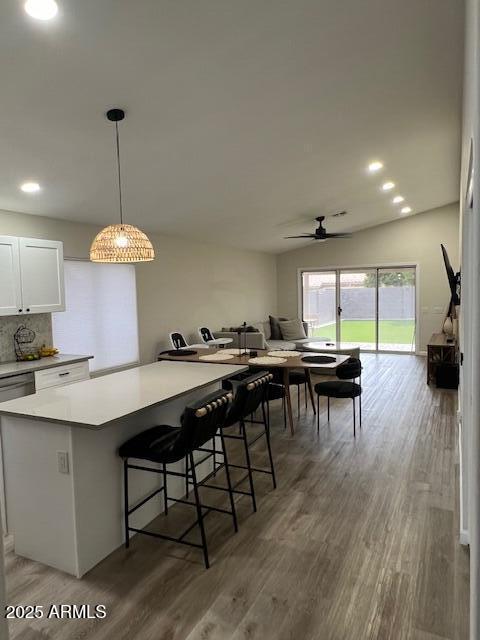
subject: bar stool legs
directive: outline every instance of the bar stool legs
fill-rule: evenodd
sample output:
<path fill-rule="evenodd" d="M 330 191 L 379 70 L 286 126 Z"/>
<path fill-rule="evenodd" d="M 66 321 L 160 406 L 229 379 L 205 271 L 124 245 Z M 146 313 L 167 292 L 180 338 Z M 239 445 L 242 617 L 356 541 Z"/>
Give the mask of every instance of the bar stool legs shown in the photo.
<path fill-rule="evenodd" d="M 124 517 L 125 539 L 125 548 L 128 549 L 130 545 L 129 540 L 129 503 L 128 480 L 128 461 L 126 458 L 124 461 Z"/>
<path fill-rule="evenodd" d="M 355 398 L 352 399 L 353 403 L 353 434 L 355 438 L 356 436 L 356 415 Z"/>
<path fill-rule="evenodd" d="M 197 514 L 198 525 L 200 530 L 202 543 L 202 547 L 204 559 L 205 566 L 208 570 L 209 566 L 209 561 L 207 543 L 203 519 L 202 507 L 201 506 L 198 489 L 195 466 L 193 457 L 193 453 L 190 453 L 189 456 L 192 478 L 193 487 L 194 491 L 195 503 Z"/>
<path fill-rule="evenodd" d="M 224 465 L 229 496 L 230 504 L 232 512 L 234 527 L 234 531 L 238 533 L 238 525 L 235 506 L 234 501 L 233 488 L 231 480 L 226 447 L 223 429 L 220 429 L 220 435 L 223 452 Z"/>
<path fill-rule="evenodd" d="M 246 430 L 244 421 L 240 422 L 241 433 L 244 444 L 248 475 L 251 494 L 253 511 L 256 512 L 257 510 L 253 479 L 249 449 Z"/>
<path fill-rule="evenodd" d="M 265 409 L 265 402 L 262 402 L 262 410 L 263 418 L 265 426 L 265 434 L 268 453 L 269 459 L 272 478 L 273 488 L 276 489 L 276 480 L 274 468 L 273 459 L 271 448 L 270 437 L 270 427 L 269 416 L 267 417 L 267 413 Z"/>
<path fill-rule="evenodd" d="M 359 414 L 360 422 L 359 420 L 360 427 L 361 429 L 362 423 L 362 394 L 360 394 L 359 397 Z M 359 382 L 361 388 L 361 374 L 359 377 Z"/>
<path fill-rule="evenodd" d="M 167 481 L 167 474 L 166 465 L 164 462 L 163 467 L 163 478 L 164 492 L 163 490 L 164 496 L 164 510 L 165 514 L 168 514 L 168 502 Z"/>

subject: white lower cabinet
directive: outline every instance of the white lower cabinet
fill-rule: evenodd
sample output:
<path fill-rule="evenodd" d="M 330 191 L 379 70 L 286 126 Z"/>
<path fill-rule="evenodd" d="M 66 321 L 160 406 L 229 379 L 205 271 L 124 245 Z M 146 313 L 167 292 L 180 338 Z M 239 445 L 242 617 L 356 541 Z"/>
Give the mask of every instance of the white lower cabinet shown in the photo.
<path fill-rule="evenodd" d="M 73 364 L 61 366 L 35 372 L 35 390 L 39 391 L 47 388 L 59 386 L 88 379 L 90 377 L 88 361 L 84 361 Z"/>
<path fill-rule="evenodd" d="M 22 397 L 46 389 L 65 385 L 89 379 L 90 375 L 88 359 L 70 364 L 56 366 L 31 373 L 22 375 L 16 375 L 6 378 L 0 379 L 0 402 Z M 2 440 L 1 419 L 0 420 L 0 516 L 5 536 L 8 532 L 8 517 L 5 507 L 6 503 L 5 496 L 3 462 Z M 1 535 L 0 537 L 0 552 L 1 548 Z"/>

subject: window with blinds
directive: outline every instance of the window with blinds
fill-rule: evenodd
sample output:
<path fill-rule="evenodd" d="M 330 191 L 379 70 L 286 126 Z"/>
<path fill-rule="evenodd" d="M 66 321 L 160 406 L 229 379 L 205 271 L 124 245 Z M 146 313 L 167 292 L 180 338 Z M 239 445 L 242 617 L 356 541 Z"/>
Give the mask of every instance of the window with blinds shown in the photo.
<path fill-rule="evenodd" d="M 99 371 L 120 367 L 138 362 L 139 354 L 135 269 L 133 265 L 92 263 L 87 261 L 65 260 L 65 283 L 66 311 L 52 314 L 54 345 L 63 353 L 93 355 L 94 359 L 90 361 L 90 371 Z"/>

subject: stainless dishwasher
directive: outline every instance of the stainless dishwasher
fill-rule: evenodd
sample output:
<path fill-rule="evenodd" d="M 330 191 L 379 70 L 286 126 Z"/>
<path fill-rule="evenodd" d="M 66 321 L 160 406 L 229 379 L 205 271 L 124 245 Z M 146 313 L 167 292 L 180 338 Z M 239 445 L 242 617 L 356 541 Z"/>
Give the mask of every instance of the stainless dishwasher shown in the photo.
<path fill-rule="evenodd" d="M 0 378 L 0 403 L 35 393 L 34 373 L 26 373 L 24 374 L 12 375 L 4 378 Z M 3 528 L 4 535 L 8 534 L 8 524 L 6 511 L 4 470 L 3 469 L 3 458 L 1 428 L 1 417 L 0 419 L 0 512 Z"/>

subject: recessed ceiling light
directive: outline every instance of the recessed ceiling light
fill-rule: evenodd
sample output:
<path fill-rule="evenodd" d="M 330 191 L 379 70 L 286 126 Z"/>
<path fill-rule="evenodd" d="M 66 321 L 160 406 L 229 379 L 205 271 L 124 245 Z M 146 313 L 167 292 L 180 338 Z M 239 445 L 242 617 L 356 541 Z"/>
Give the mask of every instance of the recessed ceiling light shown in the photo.
<path fill-rule="evenodd" d="M 406 206 L 401 209 L 401 213 L 405 215 L 411 213 L 412 211 L 411 207 L 407 206 Z"/>
<path fill-rule="evenodd" d="M 383 167 L 383 163 L 379 161 L 373 161 L 375 162 L 371 162 L 368 166 L 368 170 L 370 173 L 374 173 L 382 169 Z"/>
<path fill-rule="evenodd" d="M 398 204 L 404 201 L 404 197 L 398 195 L 394 197 L 392 201 L 394 204 Z"/>
<path fill-rule="evenodd" d="M 389 182 L 385 182 L 382 186 L 382 190 L 384 191 L 388 191 L 394 188 L 395 187 L 395 183 L 388 181 Z"/>
<path fill-rule="evenodd" d="M 49 20 L 55 17 L 58 11 L 58 6 L 55 0 L 27 0 L 24 5 L 24 8 L 27 14 L 36 19 L 41 20 Z"/>
<path fill-rule="evenodd" d="M 34 193 L 40 191 L 40 186 L 38 183 L 34 182 L 26 182 L 21 185 L 21 190 L 26 193 Z"/>

